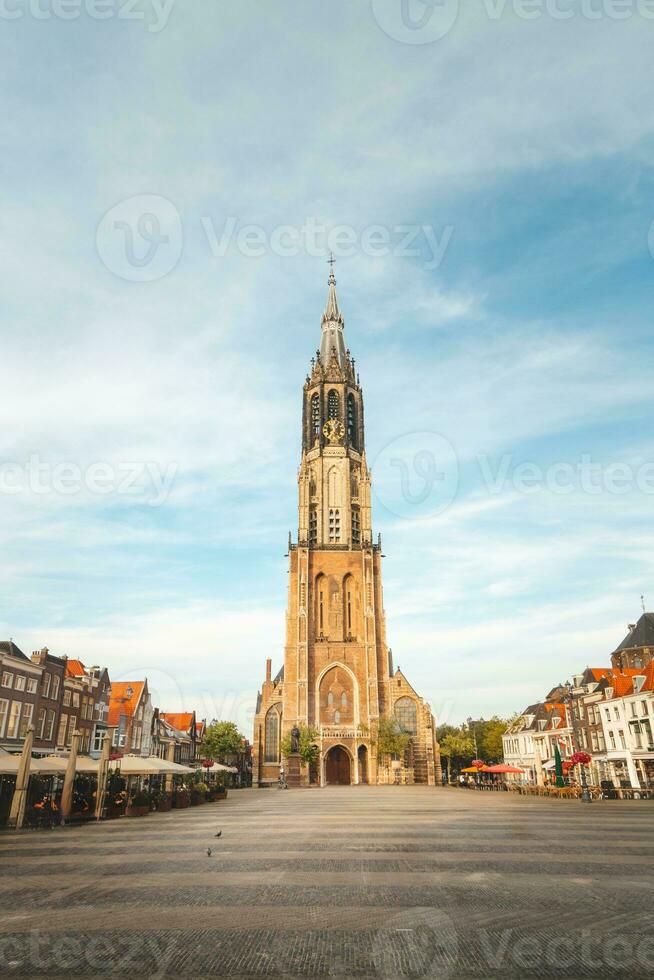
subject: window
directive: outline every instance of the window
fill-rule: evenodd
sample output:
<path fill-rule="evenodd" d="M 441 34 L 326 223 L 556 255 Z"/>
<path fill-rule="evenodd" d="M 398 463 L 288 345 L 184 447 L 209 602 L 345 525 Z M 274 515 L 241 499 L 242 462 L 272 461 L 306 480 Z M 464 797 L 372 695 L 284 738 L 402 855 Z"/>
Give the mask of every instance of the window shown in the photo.
<path fill-rule="evenodd" d="M 57 745 L 65 745 L 66 732 L 68 717 L 65 713 L 60 716 L 59 726 L 57 736 Z"/>
<path fill-rule="evenodd" d="M 6 671 L 2 675 L 2 686 L 4 687 L 11 688 L 13 685 L 13 673 Z"/>
<path fill-rule="evenodd" d="M 37 679 L 33 677 L 27 678 L 27 684 L 26 689 L 27 693 L 34 694 L 37 690 Z"/>
<path fill-rule="evenodd" d="M 79 693 L 75 691 L 72 696 L 73 704 L 73 706 L 78 707 L 79 707 L 80 703 L 80 698 Z"/>
<path fill-rule="evenodd" d="M 346 611 L 347 627 L 348 633 L 351 633 L 352 627 L 352 593 L 351 588 L 348 587 L 347 592 L 346 607 Z"/>
<path fill-rule="evenodd" d="M 620 717 L 619 709 L 618 705 L 614 705 L 614 719 L 619 721 Z"/>
<path fill-rule="evenodd" d="M 309 514 L 309 544 L 317 544 L 318 538 L 318 528 L 317 507 L 311 506 Z"/>
<path fill-rule="evenodd" d="M 640 702 L 641 706 L 641 713 L 644 717 L 648 714 L 647 707 L 647 702 L 644 700 Z"/>
<path fill-rule="evenodd" d="M 347 700 L 347 695 L 345 691 L 343 691 L 341 697 L 341 705 L 343 708 L 347 708 L 348 701 Z"/>
<path fill-rule="evenodd" d="M 48 709 L 47 714 L 46 732 L 44 737 L 46 741 L 51 741 L 53 737 L 55 721 L 56 715 L 54 710 Z"/>
<path fill-rule="evenodd" d="M 40 740 L 42 740 L 44 736 L 46 722 L 47 712 L 45 708 L 40 708 L 39 710 L 35 734 L 35 737 Z"/>
<path fill-rule="evenodd" d="M 630 702 L 631 717 L 636 718 L 637 716 L 636 703 L 634 702 Z"/>
<path fill-rule="evenodd" d="M 60 686 L 60 677 L 57 675 L 53 675 L 53 680 L 51 692 L 50 697 L 54 700 L 58 699 Z"/>
<path fill-rule="evenodd" d="M 77 717 L 73 715 L 70 715 L 68 721 L 68 726 L 66 742 L 67 746 L 69 746 L 72 744 L 72 740 L 73 734 L 75 730 L 77 722 Z"/>
<path fill-rule="evenodd" d="M 411 698 L 407 697 L 399 698 L 395 703 L 394 710 L 395 716 L 402 731 L 413 735 L 417 735 L 417 714 L 415 701 Z"/>
<path fill-rule="evenodd" d="M 327 702 L 328 706 L 332 706 L 333 704 L 334 699 L 333 692 L 329 690 L 327 698 Z"/>
<path fill-rule="evenodd" d="M 336 509 L 330 509 L 329 514 L 329 539 L 330 543 L 339 543 L 341 539 L 340 522 L 340 510 Z"/>
<path fill-rule="evenodd" d="M 9 703 L 7 699 L 0 699 L 0 738 L 4 737 L 4 732 L 8 711 L 8 707 Z"/>
<path fill-rule="evenodd" d="M 321 633 L 324 625 L 324 593 L 322 589 L 320 589 L 319 594 L 319 617 L 318 615 L 319 623 L 319 629 Z"/>
<path fill-rule="evenodd" d="M 23 738 L 27 735 L 27 730 L 32 721 L 34 707 L 34 703 L 24 703 L 22 713 L 19 729 L 19 737 Z"/>
<path fill-rule="evenodd" d="M 607 707 L 605 710 L 606 720 L 609 721 L 610 721 L 610 709 Z"/>
<path fill-rule="evenodd" d="M 280 711 L 278 705 L 273 705 L 269 710 L 266 716 L 265 727 L 265 762 L 270 763 L 278 763 L 280 759 Z"/>
<path fill-rule="evenodd" d="M 311 429 L 313 437 L 316 438 L 320 436 L 321 422 L 320 395 L 316 393 L 312 396 L 311 403 Z"/>
<path fill-rule="evenodd" d="M 337 709 L 334 713 L 334 720 L 335 724 L 339 724 L 341 720 L 341 716 L 339 711 Z"/>
<path fill-rule="evenodd" d="M 49 698 L 52 676 L 47 670 L 43 675 L 42 682 L 42 694 L 44 698 Z"/>
<path fill-rule="evenodd" d="M 338 419 L 340 414 L 339 409 L 339 397 L 336 390 L 333 389 L 329 391 L 328 398 L 328 419 Z"/>
<path fill-rule="evenodd" d="M 105 732 L 103 729 L 99 729 L 96 727 L 94 731 L 93 740 L 93 751 L 98 753 L 102 751 L 102 746 L 104 738 Z"/>
<path fill-rule="evenodd" d="M 350 444 L 356 449 L 357 445 L 356 407 L 354 395 L 349 393 L 347 401 L 347 433 Z"/>
<path fill-rule="evenodd" d="M 21 708 L 21 702 L 13 701 L 10 707 L 9 718 L 7 728 L 7 738 L 13 739 L 18 737 Z"/>
<path fill-rule="evenodd" d="M 358 508 L 352 508 L 352 540 L 353 544 L 360 544 L 360 516 Z"/>
<path fill-rule="evenodd" d="M 623 729 L 618 732 L 619 737 L 621 746 L 623 749 L 626 748 L 626 743 Z"/>
<path fill-rule="evenodd" d="M 14 684 L 14 689 L 22 692 L 25 688 L 26 682 L 26 677 L 23 675 L 15 675 Z"/>
<path fill-rule="evenodd" d="M 614 731 L 609 731 L 609 736 L 611 744 L 611 747 L 614 751 L 616 748 L 616 743 L 615 736 L 613 732 Z"/>
<path fill-rule="evenodd" d="M 71 706 L 71 691 L 65 688 L 63 695 L 63 706 Z"/>

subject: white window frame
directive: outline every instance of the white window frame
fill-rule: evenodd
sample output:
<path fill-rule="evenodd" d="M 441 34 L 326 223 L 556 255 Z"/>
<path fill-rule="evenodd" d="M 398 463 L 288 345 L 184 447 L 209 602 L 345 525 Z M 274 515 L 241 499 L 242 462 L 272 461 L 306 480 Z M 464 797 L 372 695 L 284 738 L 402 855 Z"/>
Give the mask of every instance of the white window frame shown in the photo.
<path fill-rule="evenodd" d="M 3 671 L 2 676 L 1 686 L 8 688 L 13 688 L 13 682 L 14 676 L 12 672 L 7 671 Z"/>
<path fill-rule="evenodd" d="M 30 694 L 34 694 L 37 692 L 38 684 L 36 677 L 28 677 L 27 680 L 26 692 Z"/>
<path fill-rule="evenodd" d="M 19 701 L 12 701 L 10 705 L 7 726 L 7 738 L 13 739 L 17 739 L 19 736 L 21 711 L 23 702 Z M 13 712 L 16 707 L 18 709 L 16 713 Z"/>
<path fill-rule="evenodd" d="M 16 674 L 14 678 L 14 690 L 21 691 L 21 692 L 25 690 L 26 683 L 26 679 L 25 675 L 20 674 Z"/>
<path fill-rule="evenodd" d="M 4 698 L 0 700 L 0 738 L 4 737 L 4 733 L 9 713 L 9 700 Z"/>

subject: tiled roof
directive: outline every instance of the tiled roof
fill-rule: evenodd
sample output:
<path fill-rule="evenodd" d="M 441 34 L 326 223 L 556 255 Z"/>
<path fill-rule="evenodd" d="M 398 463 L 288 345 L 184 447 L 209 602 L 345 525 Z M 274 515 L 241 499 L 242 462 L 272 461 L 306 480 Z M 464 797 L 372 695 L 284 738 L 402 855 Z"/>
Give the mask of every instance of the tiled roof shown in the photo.
<path fill-rule="evenodd" d="M 638 647 L 654 646 L 654 613 L 643 613 L 637 623 L 629 632 L 625 638 L 616 649 L 616 653 L 622 650 Z"/>
<path fill-rule="evenodd" d="M 30 659 L 14 644 L 12 640 L 7 640 L 5 641 L 0 641 L 0 652 L 19 659 L 28 660 Z"/>
<path fill-rule="evenodd" d="M 125 682 L 113 682 L 111 686 L 111 693 L 108 717 L 108 725 L 112 727 L 119 725 L 121 715 L 128 716 L 133 715 L 144 687 L 144 681 L 127 681 Z M 127 693 L 131 690 L 131 696 Z"/>
<path fill-rule="evenodd" d="M 188 734 L 194 722 L 194 712 L 177 713 L 167 712 L 161 712 L 162 716 L 173 728 Z"/>
<path fill-rule="evenodd" d="M 83 663 L 76 659 L 68 659 L 66 666 L 66 674 L 69 676 L 84 676 L 86 673 L 86 669 Z"/>

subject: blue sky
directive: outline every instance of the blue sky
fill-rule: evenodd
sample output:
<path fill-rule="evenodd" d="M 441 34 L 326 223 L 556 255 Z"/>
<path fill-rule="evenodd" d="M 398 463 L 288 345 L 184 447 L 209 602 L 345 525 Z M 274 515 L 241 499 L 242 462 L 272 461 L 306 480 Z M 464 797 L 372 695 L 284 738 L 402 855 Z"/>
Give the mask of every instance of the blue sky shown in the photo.
<path fill-rule="evenodd" d="M 25 1 L 15 19 L 0 17 L 2 242 L 1 462 L 14 482 L 35 455 L 44 466 L 139 468 L 175 475 L 160 507 L 147 480 L 136 493 L 2 491 L 0 631 L 28 652 L 40 646 L 109 666 L 114 679 L 147 675 L 161 706 L 235 718 L 247 731 L 266 656 L 282 664 L 288 529 L 294 529 L 302 381 L 316 346 L 326 291 L 326 246 L 285 256 L 270 242 L 281 226 L 349 227 L 355 244 L 337 259 L 336 272 L 349 345 L 358 362 L 366 403 L 368 453 L 377 487 L 373 519 L 384 540 L 387 630 L 396 661 L 444 721 L 517 710 L 586 664 L 602 664 L 639 612 L 641 592 L 654 606 L 652 316 L 654 262 L 647 243 L 654 215 L 652 22 L 634 12 L 628 19 L 572 17 L 523 20 L 510 5 L 496 18 L 481 4 L 463 6 L 447 35 L 425 44 L 398 41 L 396 0 L 237 4 L 176 0 L 163 23 L 147 0 L 134 9 L 144 20 L 129 19 L 118 0 L 99 21 L 82 2 L 76 19 L 37 18 Z M 153 212 L 168 239 L 151 268 L 127 264 L 120 229 Z M 234 240 L 224 255 L 211 248 L 228 224 L 261 228 L 264 244 L 256 258 Z M 575 474 L 570 492 L 558 493 L 553 481 L 586 458 L 600 467 L 600 493 L 588 492 Z M 447 246 L 437 267 L 422 231 L 408 256 L 399 249 L 398 226 L 426 227 Z M 422 504 L 414 504 L 425 484 L 416 460 L 434 458 L 445 475 Z M 375 257 L 363 243 L 373 225 L 387 229 L 390 248 Z M 527 488 L 520 465 L 536 464 L 543 477 Z M 396 457 L 408 464 L 409 496 L 400 487 Z M 496 488 L 483 476 L 505 474 Z"/>

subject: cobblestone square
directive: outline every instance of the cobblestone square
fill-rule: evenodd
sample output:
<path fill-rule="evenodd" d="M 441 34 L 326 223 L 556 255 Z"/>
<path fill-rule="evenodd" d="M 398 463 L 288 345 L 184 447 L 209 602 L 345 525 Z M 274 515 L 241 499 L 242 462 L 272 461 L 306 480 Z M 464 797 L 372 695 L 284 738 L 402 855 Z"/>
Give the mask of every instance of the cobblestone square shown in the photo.
<path fill-rule="evenodd" d="M 654 975 L 653 806 L 646 802 L 581 804 L 454 789 L 361 786 L 281 792 L 276 789 L 235 791 L 223 802 L 169 813 L 47 832 L 0 835 L 0 972 L 6 976 L 299 977 L 644 977 Z"/>

